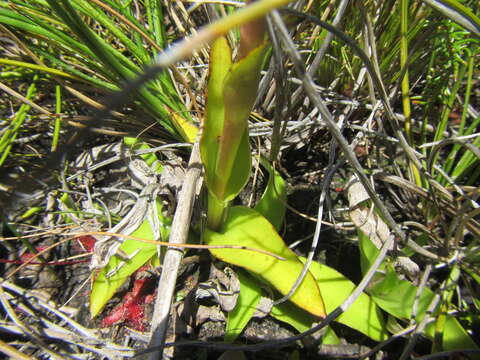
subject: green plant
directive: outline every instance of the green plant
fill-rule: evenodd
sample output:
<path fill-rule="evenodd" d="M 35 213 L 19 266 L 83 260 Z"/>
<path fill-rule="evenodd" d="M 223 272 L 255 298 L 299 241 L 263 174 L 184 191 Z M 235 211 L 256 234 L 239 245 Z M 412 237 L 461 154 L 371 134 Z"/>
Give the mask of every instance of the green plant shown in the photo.
<path fill-rule="evenodd" d="M 243 188 L 250 175 L 251 161 L 248 139 L 247 120 L 255 98 L 265 45 L 262 23 L 245 24 L 240 32 L 240 58 L 232 64 L 230 46 L 225 38 L 219 39 L 212 45 L 207 109 L 201 142 L 201 152 L 206 174 L 206 184 L 209 192 L 208 201 L 207 226 L 203 238 L 208 245 L 242 245 L 266 250 L 285 258 L 281 260 L 258 254 L 244 253 L 229 249 L 211 249 L 212 254 L 224 261 L 246 269 L 254 278 L 240 274 L 241 290 L 239 302 L 233 312 L 228 315 L 226 341 L 232 341 L 238 336 L 253 314 L 261 298 L 260 284 L 264 281 L 270 284 L 283 295 L 288 295 L 290 301 L 299 308 L 283 302 L 272 309 L 272 315 L 282 321 L 289 323 L 300 331 L 308 329 L 316 318 L 324 316 L 340 304 L 353 288 L 353 284 L 336 271 L 324 265 L 313 262 L 305 277 L 293 294 L 289 294 L 303 268 L 303 260 L 288 248 L 277 233 L 282 224 L 285 210 L 285 184 L 279 173 L 264 159 L 262 163 L 269 173 L 269 182 L 264 194 L 254 210 L 244 206 L 230 207 L 230 203 Z M 383 340 L 387 334 L 379 309 L 364 293 L 351 308 L 338 320 L 376 340 Z M 245 33 L 252 37 L 244 40 Z M 366 313 L 365 306 L 369 309 Z"/>
<path fill-rule="evenodd" d="M 393 255 L 384 261 L 367 290 L 336 320 L 377 341 L 384 341 L 390 332 L 414 330 L 432 339 L 432 351 L 478 347 L 464 328 L 466 321 L 474 322 L 476 314 L 468 308 L 480 309 L 477 299 L 470 305 L 455 296 L 459 284 L 475 287 L 480 281 L 475 269 L 478 264 L 478 210 L 470 207 L 476 201 L 479 170 L 478 137 L 470 142 L 478 127 L 479 116 L 471 121 L 475 97 L 478 51 L 478 20 L 474 2 L 424 1 L 461 25 L 456 25 L 419 1 L 369 2 L 349 7 L 345 19 L 334 34 L 350 34 L 347 45 L 335 38 L 320 67 L 312 70 L 316 82 L 343 92 L 354 91 L 354 97 L 364 101 L 368 96 L 375 107 L 377 89 L 391 122 L 401 118 L 391 114 L 386 93 L 398 85 L 400 89 L 396 109 L 402 109 L 404 125 L 394 129 L 404 135 L 408 145 L 425 156 L 417 161 L 397 155 L 398 148 L 393 144 L 370 143 L 380 156 L 369 154 L 366 161 L 368 175 L 380 169 L 406 178 L 374 177 L 403 187 L 401 194 L 412 192 L 401 199 L 415 212 L 401 214 L 419 221 L 420 232 L 413 231 L 409 242 L 428 246 L 427 255 L 448 269 L 448 277 L 439 280 L 438 290 L 433 291 L 423 283 L 419 285 L 398 276 Z M 273 305 L 270 315 L 302 332 L 308 330 L 320 318 L 335 311 L 356 286 L 336 270 L 316 261 L 311 263 L 302 284 L 290 295 L 305 261 L 288 248 L 279 234 L 285 216 L 286 184 L 274 165 L 263 158 L 259 160 L 268 177 L 268 184 L 260 201 L 252 208 L 231 205 L 250 178 L 252 163 L 247 121 L 257 92 L 260 70 L 265 68 L 270 52 L 261 20 L 251 23 L 242 11 L 232 13 L 233 22 L 241 26 L 238 56 L 232 60 L 231 42 L 221 35 L 212 46 L 206 111 L 201 142 L 202 159 L 205 166 L 208 191 L 208 222 L 202 239 L 209 245 L 246 247 L 268 251 L 280 257 L 233 248 L 211 249 L 214 256 L 237 267 L 241 290 L 236 308 L 228 314 L 226 340 L 233 341 L 248 323 L 265 293 L 265 282 L 273 287 L 273 298 L 283 294 L 291 300 Z M 142 72 L 142 66 L 151 62 L 158 50 L 166 45 L 159 2 L 143 1 L 147 21 L 142 24 L 122 1 L 16 1 L 0 1 L 0 22 L 15 31 L 28 57 L 36 63 L 1 58 L 0 63 L 9 67 L 2 77 L 28 76 L 40 70 L 42 79 L 56 79 L 67 91 L 84 100 L 98 92 L 119 89 Z M 146 109 L 162 126 L 162 138 L 193 141 L 197 132 L 171 78 L 165 72 L 135 93 L 135 104 Z M 135 271 L 149 260 L 158 264 L 157 244 L 128 239 L 118 248 L 128 259 L 113 255 L 105 267 L 95 272 L 90 304 L 92 316 L 96 316 L 122 283 Z M 354 221 L 361 254 L 361 271 L 364 275 L 380 253 L 371 233 L 365 231 L 362 221 Z M 10 146 L 28 110 L 28 105 L 22 105 L 10 125 L 11 129 L 0 141 L 3 162 L 10 157 Z M 199 41 L 172 57 L 177 59 L 234 26 L 223 19 L 212 25 L 213 33 L 200 32 Z M 389 229 L 368 200 L 358 206 L 379 227 Z M 131 235 L 142 238 L 154 238 L 153 226 L 146 219 Z M 329 2 L 312 2 L 310 12 L 328 19 Z M 156 207 L 162 227 L 161 239 L 167 238 L 171 219 L 163 215 L 158 202 Z M 264 12 L 289 1 L 259 1 L 256 8 Z M 61 117 L 46 113 L 55 122 L 52 148 L 57 147 Z M 142 159 L 158 174 L 163 170 L 153 154 Z M 311 43 L 314 50 L 321 48 L 328 32 L 325 28 Z M 322 343 L 340 343 L 336 333 L 329 327 Z M 56 87 L 56 114 L 67 110 Z M 365 64 L 373 81 L 362 82 L 361 72 Z M 27 100 L 34 99 L 37 74 L 26 96 Z M 117 119 L 130 120 L 135 117 L 124 107 L 126 114 L 115 114 Z M 310 39 L 304 30 L 299 35 L 303 45 Z M 137 139 L 124 138 L 129 146 L 136 147 Z M 388 126 L 374 130 L 388 137 Z M 90 89 L 82 94 L 79 90 L 86 83 Z M 370 118 L 380 122 L 380 116 L 374 112 Z M 371 56 L 359 56 L 360 47 Z M 423 197 L 417 206 L 413 194 Z M 412 251 L 404 248 L 402 255 L 411 256 Z M 458 115 L 458 127 L 451 120 Z M 432 114 L 440 113 L 438 123 Z M 431 270 L 427 264 L 425 280 Z M 278 150 L 269 159 L 275 160 Z"/>

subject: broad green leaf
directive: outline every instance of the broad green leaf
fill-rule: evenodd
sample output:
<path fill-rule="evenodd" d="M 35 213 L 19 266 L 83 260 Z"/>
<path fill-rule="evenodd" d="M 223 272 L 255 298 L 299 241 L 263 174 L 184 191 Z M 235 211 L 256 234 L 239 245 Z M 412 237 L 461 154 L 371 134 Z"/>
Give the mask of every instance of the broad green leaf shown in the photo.
<path fill-rule="evenodd" d="M 399 279 L 393 268 L 383 265 L 381 266 L 387 270 L 383 279 L 378 277 L 373 281 L 373 285 L 369 287 L 368 292 L 374 302 L 381 308 L 388 313 L 400 319 L 410 319 L 413 306 L 417 296 L 418 288 L 408 281 Z M 442 341 L 444 350 L 453 350 L 463 348 L 477 348 L 476 345 L 457 320 L 451 316 L 446 316 Z M 360 245 L 362 272 L 366 272 L 376 257 L 379 251 L 372 243 L 367 235 L 358 230 Z M 434 296 L 433 292 L 429 289 L 425 288 L 418 298 L 417 311 L 417 321 L 421 321 L 425 314 L 428 307 Z M 433 339 L 435 328 L 435 324 L 428 324 L 426 330 L 426 334 Z M 324 300 L 328 309 L 327 305 L 328 301 L 324 294 Z M 322 294 L 326 293 L 322 286 Z"/>
<path fill-rule="evenodd" d="M 362 293 L 352 305 L 341 315 L 335 320 L 362 333 L 374 340 L 379 341 L 384 341 L 387 337 L 387 333 L 382 313 L 379 308 L 371 298 L 366 294 Z M 355 288 L 355 284 L 353 283 L 336 270 L 318 262 L 313 262 L 310 266 L 310 271 L 316 279 L 321 290 L 327 313 L 329 313 L 342 304 L 345 299 L 350 295 Z M 299 258 L 304 262 L 306 258 Z"/>
<path fill-rule="evenodd" d="M 401 319 L 409 319 L 418 292 L 418 288 L 408 281 L 399 279 L 394 269 L 390 268 L 383 280 L 375 284 L 369 290 L 370 295 L 377 305 L 385 311 L 394 316 Z M 443 346 L 443 350 L 452 350 L 464 348 L 477 349 L 478 347 L 468 334 L 454 317 L 447 315 L 446 317 L 442 340 Z M 419 296 L 417 311 L 418 316 L 416 318 L 417 322 L 421 320 L 425 315 L 427 309 L 435 294 L 430 289 L 425 288 Z M 425 333 L 431 338 L 433 338 L 435 329 L 435 323 L 427 325 Z"/>
<path fill-rule="evenodd" d="M 335 320 L 360 332 L 374 340 L 379 341 L 386 339 L 387 333 L 382 314 L 380 310 L 368 295 L 362 294 L 348 310 Z M 326 265 L 317 262 L 313 262 L 309 270 L 316 279 L 321 291 L 327 314 L 332 311 L 342 303 L 351 293 L 354 289 L 355 285 L 340 273 Z M 300 332 L 304 332 L 310 328 L 315 320 L 312 315 L 298 308 L 287 302 L 274 306 L 272 310 L 272 316 L 281 321 L 288 323 Z M 324 339 L 323 343 L 335 344 L 338 339 L 332 329 L 327 329 L 328 336 Z M 299 258 L 303 263 L 306 258 Z"/>
<path fill-rule="evenodd" d="M 219 199 L 231 200 L 236 197 L 244 186 L 250 176 L 251 162 L 250 149 L 248 139 L 248 118 L 255 100 L 260 76 L 260 71 L 264 60 L 266 45 L 263 44 L 251 52 L 245 57 L 232 65 L 230 71 L 226 76 L 223 91 L 224 113 L 224 123 L 219 142 L 217 166 L 217 173 L 220 178 L 228 179 L 228 182 L 224 181 L 218 189 Z M 238 135 L 243 133 L 243 137 Z"/>
<path fill-rule="evenodd" d="M 445 324 L 443 330 L 442 347 L 444 351 L 448 351 L 460 349 L 479 349 L 479 347 L 473 340 L 459 322 L 459 321 L 452 316 L 447 316 Z M 426 330 L 428 335 L 433 339 L 434 333 L 434 324 L 430 324 Z M 480 354 L 474 354 L 471 358 L 480 359 Z"/>
<path fill-rule="evenodd" d="M 419 289 L 409 282 L 404 280 L 400 280 L 394 270 L 389 268 L 384 278 L 369 288 L 369 293 L 374 301 L 384 310 L 397 318 L 406 320 L 410 319 L 413 306 Z M 430 289 L 425 288 L 418 298 L 417 313 L 416 321 L 421 321 L 426 311 L 434 296 Z"/>
<path fill-rule="evenodd" d="M 98 272 L 94 278 L 90 298 L 90 311 L 92 319 L 98 314 L 115 293 L 120 286 L 137 270 L 145 264 L 149 260 L 157 254 L 157 245 L 136 240 L 130 239 L 126 239 L 118 249 L 131 258 L 128 260 L 124 260 L 116 255 L 111 257 L 108 264 Z M 153 239 L 153 231 L 148 220 L 146 220 L 130 235 L 145 239 Z M 164 223 L 161 233 L 162 238 L 168 238 L 170 219 L 163 218 L 159 220 Z M 161 209 L 158 201 L 159 213 L 161 213 Z"/>
<path fill-rule="evenodd" d="M 200 146 L 202 161 L 205 167 L 206 183 L 210 193 L 214 195 L 219 202 L 227 202 L 235 198 L 244 186 L 250 176 L 251 162 L 247 123 L 251 108 L 255 99 L 265 47 L 264 45 L 256 49 L 243 59 L 232 65 L 231 60 L 231 50 L 225 38 L 219 38 L 212 46 L 206 113 L 204 127 Z"/>
<path fill-rule="evenodd" d="M 377 305 L 393 316 L 402 319 L 410 319 L 412 309 L 417 293 L 418 288 L 408 281 L 404 280 L 400 280 L 394 270 L 389 268 L 384 278 L 379 282 L 374 283 L 369 289 L 368 292 Z M 417 313 L 422 315 L 416 318 L 420 321 L 428 306 L 432 300 L 434 295 L 429 288 L 425 288 L 418 300 Z"/>
<path fill-rule="evenodd" d="M 240 293 L 237 304 L 234 310 L 228 313 L 226 334 L 225 339 L 226 342 L 233 342 L 241 333 L 252 317 L 260 301 L 262 294 L 261 285 L 258 280 L 246 275 L 240 269 L 237 273 L 240 283 Z M 277 319 L 290 325 L 299 332 L 304 332 L 311 328 L 315 318 L 313 315 L 303 310 L 289 302 L 285 302 L 272 307 L 270 315 Z M 322 344 L 338 344 L 339 340 L 331 328 L 327 327 L 325 334 L 322 339 Z"/>
<path fill-rule="evenodd" d="M 288 248 L 275 230 L 270 222 L 259 213 L 252 209 L 240 206 L 230 208 L 222 229 L 219 233 L 206 229 L 204 239 L 208 245 L 239 245 L 268 251 L 284 258 L 286 260 L 280 260 L 271 256 L 251 251 L 239 251 L 235 249 L 209 249 L 213 255 L 228 263 L 243 267 L 271 285 L 285 296 L 289 292 L 304 267 L 293 251 Z M 307 273 L 305 279 L 290 299 L 293 303 L 318 317 L 325 317 L 325 309 L 318 285 L 311 274 Z"/>
<path fill-rule="evenodd" d="M 277 231 L 279 231 L 284 220 L 286 205 L 286 189 L 285 182 L 277 170 L 275 170 L 269 162 L 264 159 L 261 159 L 262 165 L 266 168 L 269 173 L 269 178 L 267 186 L 259 202 L 254 208 L 272 223 Z"/>
<path fill-rule="evenodd" d="M 210 59 L 210 72 L 208 84 L 208 89 L 206 111 L 202 135 L 200 142 L 200 149 L 202 162 L 205 168 L 205 181 L 210 193 L 214 193 L 219 201 L 224 200 L 220 198 L 215 190 L 218 183 L 225 179 L 219 179 L 216 171 L 218 154 L 219 138 L 222 134 L 224 118 L 223 88 L 224 80 L 230 69 L 231 63 L 231 50 L 226 38 L 221 37 L 212 44 Z"/>
<path fill-rule="evenodd" d="M 275 318 L 290 325 L 298 331 L 300 332 L 304 332 L 311 328 L 315 320 L 313 315 L 298 307 L 294 305 L 290 302 L 284 302 L 274 306 L 271 311 L 271 315 Z"/>
<path fill-rule="evenodd" d="M 330 326 L 328 326 L 322 338 L 322 344 L 327 345 L 339 345 L 342 343 L 334 331 Z"/>
<path fill-rule="evenodd" d="M 236 273 L 240 282 L 240 293 L 235 307 L 232 311 L 228 313 L 226 328 L 225 342 L 233 342 L 241 333 L 252 317 L 256 310 L 258 304 L 261 298 L 261 287 L 256 280 L 246 275 L 241 270 Z"/>
<path fill-rule="evenodd" d="M 359 242 L 360 256 L 360 262 L 362 274 L 365 274 L 371 266 L 375 260 L 379 252 L 379 251 L 371 241 L 367 235 L 363 233 L 360 229 L 357 229 L 357 233 Z"/>

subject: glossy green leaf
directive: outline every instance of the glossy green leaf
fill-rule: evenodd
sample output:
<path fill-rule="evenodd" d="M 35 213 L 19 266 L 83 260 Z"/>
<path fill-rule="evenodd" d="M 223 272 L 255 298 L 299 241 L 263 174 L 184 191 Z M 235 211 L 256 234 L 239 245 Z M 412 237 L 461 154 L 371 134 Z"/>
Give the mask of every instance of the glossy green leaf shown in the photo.
<path fill-rule="evenodd" d="M 375 246 L 370 240 L 368 236 L 361 231 L 362 230 L 357 229 L 357 233 L 359 242 L 360 256 L 360 262 L 362 274 L 365 274 L 371 266 L 375 260 L 379 252 L 379 251 Z"/>
<path fill-rule="evenodd" d="M 202 135 L 200 142 L 200 149 L 202 162 L 205 168 L 205 181 L 210 193 L 215 194 L 219 200 L 223 200 L 218 195 L 216 189 L 218 183 L 224 179 L 218 179 L 217 166 L 219 141 L 223 128 L 224 116 L 223 87 L 224 81 L 231 67 L 231 49 L 226 38 L 221 37 L 212 44 L 210 56 L 210 71 L 208 85 L 207 103 Z"/>
<path fill-rule="evenodd" d="M 157 245 L 136 240 L 130 239 L 126 239 L 119 248 L 119 251 L 128 256 L 131 260 L 125 260 L 116 255 L 111 257 L 108 264 L 98 272 L 94 278 L 92 289 L 90 295 L 90 311 L 92 318 L 98 314 L 119 288 L 129 277 L 149 260 L 157 254 Z M 148 220 L 146 220 L 130 235 L 145 239 L 154 239 L 153 230 Z M 161 220 L 165 226 L 163 226 L 161 232 L 162 238 L 167 238 L 170 228 L 171 219 L 162 218 Z M 161 209 L 158 201 L 159 213 L 161 213 Z"/>
<path fill-rule="evenodd" d="M 294 328 L 299 332 L 304 332 L 311 328 L 315 320 L 311 314 L 287 301 L 277 305 L 273 306 L 271 311 L 271 315 L 275 318 L 290 325 Z"/>
<path fill-rule="evenodd" d="M 364 334 L 374 340 L 379 341 L 386 339 L 387 333 L 382 314 L 380 310 L 368 295 L 362 294 L 348 310 L 335 320 Z M 331 312 L 343 302 L 351 293 L 354 289 L 355 285 L 340 273 L 326 265 L 317 262 L 313 262 L 309 270 L 316 279 L 318 284 L 321 289 L 323 299 L 327 313 Z M 272 312 L 272 316 L 281 321 L 288 323 L 300 332 L 304 332 L 310 328 L 315 320 L 312 315 L 294 306 L 290 303 L 286 302 L 273 307 Z M 338 339 L 335 334 L 331 329 L 327 330 L 328 336 L 324 339 L 323 343 L 335 344 Z M 299 258 L 303 263 L 306 258 Z"/>
<path fill-rule="evenodd" d="M 329 326 L 328 326 L 322 338 L 322 344 L 325 345 L 339 345 L 342 343 L 340 339 L 336 334 L 333 329 Z"/>
<path fill-rule="evenodd" d="M 400 280 L 394 270 L 390 268 L 387 272 L 383 280 L 374 284 L 369 289 L 369 294 L 380 307 L 395 317 L 402 319 L 409 319 L 411 315 L 411 311 L 415 300 L 418 289 L 411 283 L 405 280 Z M 418 301 L 417 314 L 424 314 L 433 298 L 434 295 L 429 288 L 425 288 Z M 417 320 L 421 320 L 420 316 Z"/>
<path fill-rule="evenodd" d="M 256 279 L 246 275 L 240 269 L 237 273 L 240 283 L 240 293 L 237 304 L 234 310 L 228 313 L 225 342 L 233 342 L 241 333 L 252 317 L 260 301 L 262 294 L 261 283 Z M 314 316 L 294 305 L 290 301 L 273 306 L 270 315 L 278 320 L 289 324 L 299 332 L 304 332 L 311 328 L 315 320 Z M 327 327 L 325 334 L 322 339 L 322 344 L 340 344 L 339 339 L 330 327 Z"/>
<path fill-rule="evenodd" d="M 452 316 L 447 316 L 443 330 L 442 347 L 444 351 L 448 351 L 464 349 L 479 349 L 479 347 L 473 340 L 467 332 L 462 326 L 457 319 Z M 433 338 L 434 334 L 434 324 L 430 324 L 427 328 L 426 331 L 430 338 Z M 480 359 L 480 354 L 472 354 L 472 359 Z"/>
<path fill-rule="evenodd" d="M 232 342 L 239 336 L 254 314 L 261 298 L 261 288 L 258 281 L 246 275 L 241 270 L 236 273 L 240 282 L 240 293 L 235 307 L 232 311 L 228 313 L 226 328 L 225 342 Z"/>
<path fill-rule="evenodd" d="M 210 73 L 205 121 L 200 147 L 202 160 L 205 167 L 205 176 L 208 189 L 221 202 L 231 201 L 241 190 L 250 176 L 251 160 L 247 128 L 248 119 L 256 94 L 260 73 L 260 69 L 264 56 L 265 45 L 254 50 L 247 57 L 232 65 L 231 60 L 231 50 L 226 39 L 222 37 L 213 43 L 211 54 Z"/>
<path fill-rule="evenodd" d="M 336 319 L 336 321 L 354 329 L 377 341 L 384 341 L 387 337 L 387 333 L 382 313 L 379 308 L 375 303 L 368 295 L 363 293 L 357 299 L 345 312 Z M 316 279 L 321 290 L 327 313 L 329 313 L 342 304 L 345 299 L 350 295 L 355 288 L 355 284 L 348 279 L 336 270 L 318 262 L 311 262 L 310 271 Z M 305 257 L 300 259 L 305 262 Z"/>
<path fill-rule="evenodd" d="M 218 176 L 229 180 L 217 188 L 220 199 L 231 200 L 236 197 L 244 186 L 250 175 L 251 163 L 250 149 L 248 139 L 248 118 L 256 97 L 261 68 L 264 58 L 266 45 L 262 45 L 249 53 L 246 57 L 233 64 L 230 71 L 226 77 L 223 91 L 224 111 L 224 121 L 222 133 L 219 139 L 217 170 Z"/>
<path fill-rule="evenodd" d="M 213 255 L 228 263 L 243 267 L 271 285 L 284 295 L 289 292 L 304 267 L 293 251 L 288 248 L 273 227 L 271 223 L 255 210 L 246 207 L 239 206 L 230 208 L 221 232 L 214 232 L 206 229 L 204 239 L 208 245 L 239 245 L 264 250 L 279 255 L 286 260 L 280 260 L 271 256 L 251 251 L 239 251 L 235 249 L 209 249 Z M 325 317 L 325 309 L 318 285 L 313 276 L 308 272 L 303 282 L 290 299 L 295 304 L 316 316 Z"/>
<path fill-rule="evenodd" d="M 266 168 L 269 173 L 269 178 L 267 186 L 259 202 L 254 208 L 272 223 L 277 231 L 279 231 L 284 220 L 286 208 L 286 187 L 285 182 L 279 172 L 273 168 L 271 164 L 264 159 L 261 160 L 262 165 Z"/>
<path fill-rule="evenodd" d="M 376 283 L 369 290 L 370 295 L 377 305 L 390 314 L 401 319 L 409 319 L 419 289 L 409 281 L 399 279 L 398 276 L 393 268 L 389 268 L 386 275 L 382 281 Z M 443 332 L 443 350 L 452 350 L 464 348 L 473 348 L 477 349 L 478 347 L 468 334 L 454 317 L 447 315 Z M 417 308 L 417 322 L 421 320 L 425 315 L 426 311 L 434 296 L 434 293 L 426 287 L 422 292 L 419 297 Z M 434 323 L 427 325 L 426 334 L 432 339 L 434 335 Z"/>

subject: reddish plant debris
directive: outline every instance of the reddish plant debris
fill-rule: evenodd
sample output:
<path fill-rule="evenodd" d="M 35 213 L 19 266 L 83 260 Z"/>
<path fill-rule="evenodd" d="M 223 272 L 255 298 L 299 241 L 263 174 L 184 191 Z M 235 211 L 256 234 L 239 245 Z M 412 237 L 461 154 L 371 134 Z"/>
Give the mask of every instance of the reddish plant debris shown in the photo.
<path fill-rule="evenodd" d="M 34 253 L 28 252 L 24 252 L 20 257 L 20 262 L 23 263 L 29 262 L 33 258 L 37 255 Z M 44 246 L 39 246 L 34 248 L 39 252 L 40 252 L 46 249 L 48 247 Z"/>
<path fill-rule="evenodd" d="M 30 265 L 43 265 L 58 266 L 71 265 L 88 262 L 88 260 L 83 260 L 61 261 L 47 261 L 49 262 L 34 261 L 38 254 L 29 252 L 26 252 L 21 255 L 19 260 L 0 259 L 0 263 L 4 263 L 20 265 L 27 263 Z M 41 252 L 47 248 L 46 246 L 39 246 L 34 248 L 39 252 Z"/>
<path fill-rule="evenodd" d="M 76 237 L 77 243 L 82 249 L 83 250 L 87 252 L 92 252 L 94 248 L 96 242 L 96 238 L 92 237 L 94 236 L 87 235 L 84 235 Z"/>
<path fill-rule="evenodd" d="M 154 299 L 153 289 L 150 285 L 152 278 L 144 276 L 146 267 L 141 267 L 133 276 L 135 280 L 134 280 L 132 288 L 129 292 L 125 294 L 120 304 L 119 304 L 102 320 L 101 325 L 103 327 L 111 326 L 123 323 L 137 331 L 144 332 L 145 330 L 145 309 L 146 305 L 152 303 Z"/>

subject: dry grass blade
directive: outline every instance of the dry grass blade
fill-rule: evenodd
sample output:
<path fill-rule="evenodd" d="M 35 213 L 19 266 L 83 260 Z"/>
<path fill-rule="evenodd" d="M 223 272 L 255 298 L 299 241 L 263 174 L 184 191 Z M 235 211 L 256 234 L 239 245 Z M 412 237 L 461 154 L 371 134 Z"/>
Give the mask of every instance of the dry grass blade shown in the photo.
<path fill-rule="evenodd" d="M 4 342 L 4 341 L 0 340 L 0 352 L 8 356 L 12 359 L 19 360 L 30 360 L 34 359 L 33 357 L 25 355 L 13 347 Z"/>

